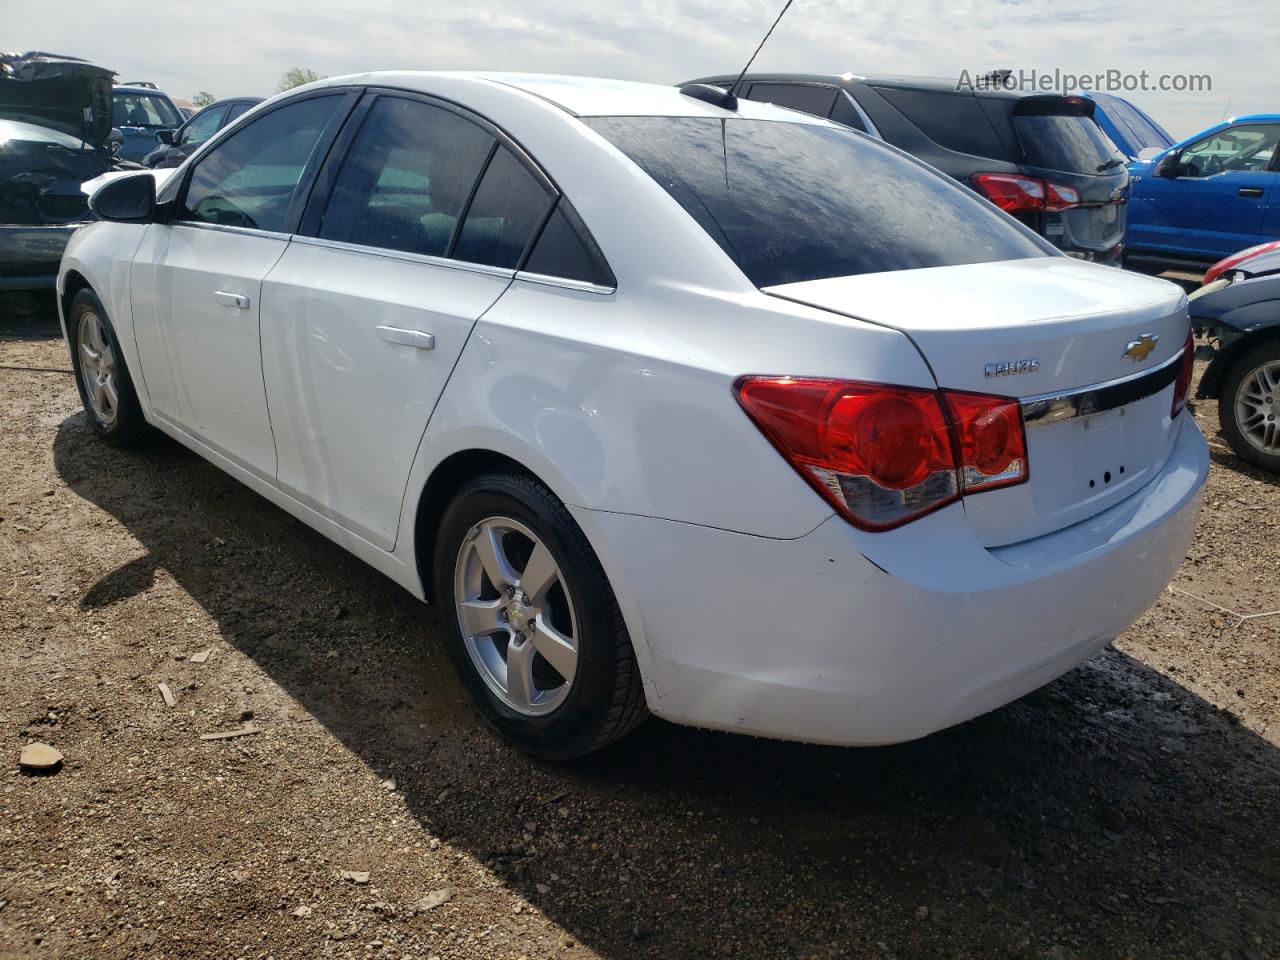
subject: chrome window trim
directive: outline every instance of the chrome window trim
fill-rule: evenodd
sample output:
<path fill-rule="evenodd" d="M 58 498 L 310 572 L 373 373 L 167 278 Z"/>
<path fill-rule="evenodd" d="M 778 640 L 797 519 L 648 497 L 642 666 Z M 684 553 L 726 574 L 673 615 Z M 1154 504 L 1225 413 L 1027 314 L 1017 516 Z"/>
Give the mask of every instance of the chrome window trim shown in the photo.
<path fill-rule="evenodd" d="M 289 233 L 272 231 L 229 225 L 179 219 L 171 220 L 168 226 L 175 227 L 184 227 L 230 233 L 240 235 L 254 236 L 287 241 L 293 236 Z"/>
<path fill-rule="evenodd" d="M 370 255 L 395 260 L 453 269 L 468 272 L 497 277 L 509 280 L 516 276 L 516 270 L 435 256 L 366 245 L 299 235 L 294 235 L 292 239 L 294 243 Z"/>
<path fill-rule="evenodd" d="M 535 284 L 566 289 L 600 295 L 613 295 L 616 291 L 616 287 L 600 285 L 590 282 L 558 277 L 526 271 L 518 271 L 515 275 L 515 279 Z"/>
<path fill-rule="evenodd" d="M 1042 394 L 1019 400 L 1024 423 L 1028 428 L 1042 426 L 1100 413 L 1118 408 L 1156 394 L 1177 380 L 1185 347 L 1159 366 L 1125 377 L 1064 392 Z"/>

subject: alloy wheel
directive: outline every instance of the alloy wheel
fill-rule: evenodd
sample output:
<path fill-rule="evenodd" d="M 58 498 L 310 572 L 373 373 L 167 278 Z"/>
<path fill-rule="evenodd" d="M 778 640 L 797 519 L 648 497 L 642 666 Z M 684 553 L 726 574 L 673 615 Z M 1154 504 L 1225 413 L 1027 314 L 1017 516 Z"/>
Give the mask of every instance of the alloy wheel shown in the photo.
<path fill-rule="evenodd" d="M 116 376 L 117 358 L 99 316 L 94 311 L 86 311 L 81 316 L 78 327 L 78 336 L 81 376 L 92 411 L 103 424 L 110 425 L 114 423 L 118 414 L 119 397 Z"/>
<path fill-rule="evenodd" d="M 507 517 L 490 517 L 473 526 L 462 543 L 455 569 L 454 595 L 457 618 L 467 652 L 487 687 L 506 707 L 526 716 L 543 716 L 555 710 L 566 700 L 578 669 L 578 630 L 571 596 L 561 570 L 547 546 L 526 525 Z"/>
<path fill-rule="evenodd" d="M 1235 400 L 1236 420 L 1242 435 L 1251 445 L 1270 455 L 1280 454 L 1280 368 L 1280 361 L 1272 361 L 1260 365 L 1244 377 L 1237 389 Z"/>

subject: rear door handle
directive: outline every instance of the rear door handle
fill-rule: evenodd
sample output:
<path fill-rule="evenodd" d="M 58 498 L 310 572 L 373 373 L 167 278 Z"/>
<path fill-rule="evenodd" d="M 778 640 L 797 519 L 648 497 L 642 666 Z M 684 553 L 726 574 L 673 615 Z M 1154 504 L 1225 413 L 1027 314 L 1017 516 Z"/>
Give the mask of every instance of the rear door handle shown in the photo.
<path fill-rule="evenodd" d="M 250 303 L 250 298 L 245 295 L 221 291 L 216 291 L 214 295 L 215 300 L 223 305 L 234 307 L 241 310 L 249 309 Z"/>
<path fill-rule="evenodd" d="M 1237 192 L 1239 197 L 1248 197 L 1257 198 L 1262 197 L 1264 192 L 1262 188 L 1258 187 L 1242 187 Z"/>
<path fill-rule="evenodd" d="M 379 337 L 391 343 L 410 346 L 424 350 L 432 350 L 435 345 L 435 338 L 432 334 L 389 326 L 377 326 L 376 330 Z"/>

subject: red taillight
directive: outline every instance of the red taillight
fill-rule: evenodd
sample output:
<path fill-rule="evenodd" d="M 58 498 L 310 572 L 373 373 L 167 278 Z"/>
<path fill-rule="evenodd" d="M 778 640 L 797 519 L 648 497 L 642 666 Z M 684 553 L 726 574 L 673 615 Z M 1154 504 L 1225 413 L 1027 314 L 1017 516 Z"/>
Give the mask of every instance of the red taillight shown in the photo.
<path fill-rule="evenodd" d="M 1194 341 L 1193 336 L 1189 331 L 1185 343 L 1178 376 L 1175 385 L 1171 411 L 1171 417 L 1175 419 L 1185 406 L 1189 392 L 1193 374 L 1194 362 Z"/>
<path fill-rule="evenodd" d="M 1008 212 L 1048 211 L 1055 212 L 1073 207 L 1079 203 L 1079 192 L 1073 188 L 1036 178 L 1004 173 L 977 173 L 970 178 L 980 192 L 1000 208 Z"/>
<path fill-rule="evenodd" d="M 1045 181 L 1045 211 L 1056 212 L 1076 206 L 1080 200 L 1078 191 L 1073 188 Z"/>
<path fill-rule="evenodd" d="M 1028 478 L 1028 470 L 1025 432 L 1019 402 L 1007 398 L 943 390 L 943 394 L 951 413 L 957 436 L 961 462 L 961 479 L 963 492 L 969 493 L 1021 483 Z"/>
<path fill-rule="evenodd" d="M 963 491 L 976 492 L 1026 480 L 1027 470 L 1023 426 L 1018 402 L 998 397 L 836 380 L 744 377 L 735 384 L 739 401 L 755 424 L 800 474 L 847 519 L 864 530 L 888 530 L 955 501 Z"/>
<path fill-rule="evenodd" d="M 996 205 L 1007 212 L 1036 211 L 1043 209 L 1045 200 L 1044 181 L 1038 179 L 1009 174 L 991 173 L 973 174 L 972 181 L 979 190 L 984 195 Z"/>

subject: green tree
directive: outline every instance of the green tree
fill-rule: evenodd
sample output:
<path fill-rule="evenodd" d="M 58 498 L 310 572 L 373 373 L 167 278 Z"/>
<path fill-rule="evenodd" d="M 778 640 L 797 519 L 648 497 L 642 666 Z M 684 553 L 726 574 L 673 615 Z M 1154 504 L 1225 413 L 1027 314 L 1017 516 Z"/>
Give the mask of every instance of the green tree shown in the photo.
<path fill-rule="evenodd" d="M 309 68 L 295 66 L 286 71 L 281 77 L 278 88 L 282 92 L 307 83 L 325 79 L 323 75 Z"/>
<path fill-rule="evenodd" d="M 216 101 L 214 95 L 205 90 L 199 90 L 191 98 L 192 102 L 200 109 Z"/>

